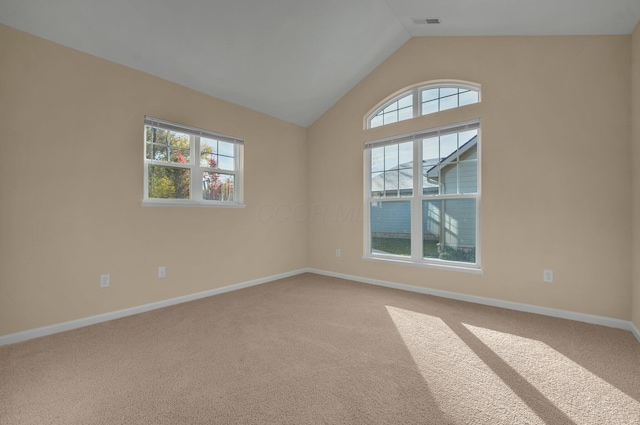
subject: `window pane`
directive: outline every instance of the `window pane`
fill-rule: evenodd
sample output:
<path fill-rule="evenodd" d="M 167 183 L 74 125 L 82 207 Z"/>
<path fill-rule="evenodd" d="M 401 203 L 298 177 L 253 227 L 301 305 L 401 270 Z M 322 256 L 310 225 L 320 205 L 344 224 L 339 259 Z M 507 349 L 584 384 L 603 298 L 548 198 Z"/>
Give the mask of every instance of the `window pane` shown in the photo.
<path fill-rule="evenodd" d="M 394 170 L 386 171 L 382 174 L 381 180 L 383 181 L 380 183 L 375 183 L 378 185 L 383 184 L 384 190 L 381 196 L 391 197 L 395 197 L 399 196 L 398 190 L 399 188 L 399 180 L 398 169 Z"/>
<path fill-rule="evenodd" d="M 189 135 L 187 134 L 176 132 L 168 131 L 169 140 L 169 144 L 174 147 L 183 148 L 189 147 Z"/>
<path fill-rule="evenodd" d="M 468 130 L 470 131 L 466 131 L 458 133 L 459 135 L 459 142 L 460 146 L 462 146 L 473 139 L 478 134 L 478 130 Z"/>
<path fill-rule="evenodd" d="M 424 115 L 454 108 L 478 102 L 478 92 L 466 89 L 450 88 L 443 88 L 439 89 L 434 89 L 424 90 L 422 93 L 422 109 L 421 114 Z"/>
<path fill-rule="evenodd" d="M 234 157 L 234 144 L 226 142 L 220 141 L 218 143 L 218 154 L 230 157 Z"/>
<path fill-rule="evenodd" d="M 398 145 L 399 158 L 398 173 L 398 188 L 400 192 L 400 196 L 411 196 L 413 193 L 413 142 L 406 142 Z"/>
<path fill-rule="evenodd" d="M 475 263 L 476 241 L 476 199 L 453 199 L 450 200 L 423 201 L 423 257 L 471 263 Z"/>
<path fill-rule="evenodd" d="M 440 176 L 442 184 L 441 193 L 448 194 L 458 194 L 458 168 L 457 163 L 449 163 L 442 166 L 440 170 L 441 176 Z"/>
<path fill-rule="evenodd" d="M 371 172 L 384 171 L 384 147 L 380 147 L 371 149 Z"/>
<path fill-rule="evenodd" d="M 437 99 L 422 104 L 422 115 L 425 115 L 433 113 L 438 112 L 438 101 Z"/>
<path fill-rule="evenodd" d="M 472 91 L 461 92 L 459 99 L 459 102 L 460 106 L 468 105 L 469 104 L 478 103 L 478 92 Z"/>
<path fill-rule="evenodd" d="M 401 196 L 411 196 L 413 193 L 413 172 L 412 168 L 401 168 L 398 173 L 398 187 Z"/>
<path fill-rule="evenodd" d="M 215 168 L 230 170 L 235 170 L 234 151 L 234 146 L 232 143 L 224 142 L 202 137 L 200 141 L 200 165 L 204 167 Z"/>
<path fill-rule="evenodd" d="M 398 104 L 399 108 L 410 107 L 413 105 L 413 94 L 411 93 L 406 96 L 402 98 L 398 101 Z"/>
<path fill-rule="evenodd" d="M 401 121 L 413 118 L 413 109 L 412 107 L 409 107 L 401 109 L 398 112 L 398 120 Z"/>
<path fill-rule="evenodd" d="M 432 166 L 438 164 L 440 160 L 440 156 L 439 137 L 435 137 L 431 138 L 423 139 L 423 164 Z"/>
<path fill-rule="evenodd" d="M 385 186 L 384 177 L 384 172 L 373 172 L 371 175 L 371 196 L 375 198 L 378 197 L 382 197 L 384 194 L 384 184 Z"/>
<path fill-rule="evenodd" d="M 444 135 L 423 140 L 423 195 L 477 193 L 477 129 L 463 132 Z M 459 161 L 464 161 L 463 165 Z"/>
<path fill-rule="evenodd" d="M 375 148 L 371 149 L 371 197 L 386 197 L 411 196 L 413 192 L 413 141 L 403 143 Z"/>
<path fill-rule="evenodd" d="M 154 130 L 157 134 L 158 129 L 156 129 L 151 126 L 145 125 L 145 141 L 148 142 L 154 142 Z"/>
<path fill-rule="evenodd" d="M 399 157 L 399 164 L 405 168 L 411 168 L 413 160 L 413 142 L 406 142 L 398 145 Z"/>
<path fill-rule="evenodd" d="M 213 139 L 202 137 L 200 139 L 200 146 L 201 152 L 212 153 L 217 154 L 218 141 Z"/>
<path fill-rule="evenodd" d="M 397 110 L 398 108 L 398 102 L 396 101 L 397 102 L 393 102 L 383 109 L 383 113 L 389 113 Z"/>
<path fill-rule="evenodd" d="M 462 161 L 458 164 L 459 172 L 458 178 L 459 190 L 458 188 L 460 194 L 477 193 L 477 159 L 468 160 Z"/>
<path fill-rule="evenodd" d="M 447 134 L 440 137 L 440 151 L 439 158 L 443 159 L 448 157 L 455 153 L 458 148 L 458 133 L 451 134 Z M 452 156 L 457 156 L 456 154 Z"/>
<path fill-rule="evenodd" d="M 371 226 L 371 254 L 388 254 L 406 256 L 411 256 L 411 231 L 410 202 L 406 201 L 394 201 L 392 202 L 376 202 L 372 203 L 370 208 Z"/>
<path fill-rule="evenodd" d="M 188 148 L 178 147 L 169 147 L 170 157 L 170 162 L 182 164 L 190 164 L 190 151 Z"/>
<path fill-rule="evenodd" d="M 439 90 L 437 89 L 430 89 L 422 91 L 422 102 L 426 102 L 432 100 L 438 99 L 439 95 Z"/>
<path fill-rule="evenodd" d="M 371 119 L 370 127 L 373 128 L 380 126 L 381 126 L 384 124 L 382 115 L 378 115 Z"/>
<path fill-rule="evenodd" d="M 458 96 L 454 95 L 455 96 L 444 97 L 440 99 L 440 105 L 439 110 L 442 111 L 455 108 L 458 107 Z"/>
<path fill-rule="evenodd" d="M 403 108 L 412 106 L 413 102 L 413 94 L 409 94 L 398 100 L 398 108 Z"/>
<path fill-rule="evenodd" d="M 394 111 L 386 113 L 383 116 L 384 124 L 390 124 L 398 121 L 397 116 L 397 110 L 394 110 Z"/>
<path fill-rule="evenodd" d="M 146 158 L 152 160 L 186 164 L 190 162 L 190 136 L 183 133 L 173 132 L 150 126 L 145 126 L 146 152 Z"/>
<path fill-rule="evenodd" d="M 232 201 L 234 200 L 234 175 L 209 172 L 203 172 L 203 200 Z"/>
<path fill-rule="evenodd" d="M 149 165 L 148 171 L 149 175 L 148 182 L 148 190 L 149 198 L 184 199 L 189 199 L 190 169 Z"/>
<path fill-rule="evenodd" d="M 218 163 L 217 156 L 218 155 L 204 152 L 206 153 L 201 153 L 201 157 L 200 164 L 203 167 L 217 168 Z"/>
<path fill-rule="evenodd" d="M 146 158 L 152 160 L 163 161 L 167 161 L 168 155 L 168 147 L 166 146 L 150 143 L 146 143 Z"/>
<path fill-rule="evenodd" d="M 234 163 L 234 158 L 229 157 L 220 155 L 219 157 L 218 155 L 218 168 L 226 170 L 234 170 L 235 162 Z"/>
<path fill-rule="evenodd" d="M 440 97 L 443 98 L 449 96 L 457 95 L 458 93 L 458 88 L 441 88 L 440 91 Z"/>
<path fill-rule="evenodd" d="M 206 167 L 217 168 L 217 152 L 218 148 L 217 141 L 212 139 L 201 137 L 200 140 L 200 166 Z"/>
<path fill-rule="evenodd" d="M 385 163 L 384 168 L 386 170 L 397 169 L 399 162 L 399 152 L 398 145 L 392 145 L 386 146 L 384 148 L 385 155 L 384 159 Z"/>

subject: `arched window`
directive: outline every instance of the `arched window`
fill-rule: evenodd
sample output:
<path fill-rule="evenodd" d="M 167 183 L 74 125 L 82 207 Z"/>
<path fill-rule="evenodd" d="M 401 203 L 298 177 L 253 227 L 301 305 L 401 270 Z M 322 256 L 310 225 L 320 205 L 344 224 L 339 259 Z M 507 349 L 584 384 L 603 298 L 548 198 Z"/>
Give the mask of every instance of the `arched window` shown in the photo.
<path fill-rule="evenodd" d="M 480 102 L 480 87 L 472 83 L 452 81 L 444 81 L 418 85 L 390 98 L 385 101 L 368 116 L 366 122 L 366 128 L 373 128 L 425 115 Z"/>
<path fill-rule="evenodd" d="M 391 135 L 383 139 L 365 141 L 364 145 L 365 165 L 365 224 L 364 259 L 395 262 L 481 273 L 479 231 L 481 136 L 481 120 L 478 109 L 467 109 L 468 113 L 456 114 L 456 122 L 442 123 L 437 127 L 420 129 L 409 134 L 404 133 Z M 389 97 L 366 116 L 366 127 L 370 128 L 480 102 L 480 88 L 476 84 L 455 82 L 437 82 L 413 86 Z"/>

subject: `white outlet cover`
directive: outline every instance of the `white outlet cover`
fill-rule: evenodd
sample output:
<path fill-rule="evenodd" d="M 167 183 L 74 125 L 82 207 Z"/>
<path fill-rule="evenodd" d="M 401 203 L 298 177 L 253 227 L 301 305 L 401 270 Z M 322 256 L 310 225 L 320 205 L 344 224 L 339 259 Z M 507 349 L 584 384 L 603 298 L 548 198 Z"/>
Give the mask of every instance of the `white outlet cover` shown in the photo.
<path fill-rule="evenodd" d="M 546 270 L 546 268 L 543 272 L 543 281 L 549 283 L 553 282 L 554 274 L 553 275 L 553 270 Z"/>
<path fill-rule="evenodd" d="M 166 268 L 165 266 L 162 266 L 158 267 L 158 278 L 166 278 Z"/>
<path fill-rule="evenodd" d="M 103 288 L 108 288 L 110 285 L 110 275 L 108 274 L 104 274 L 100 276 L 100 287 Z"/>

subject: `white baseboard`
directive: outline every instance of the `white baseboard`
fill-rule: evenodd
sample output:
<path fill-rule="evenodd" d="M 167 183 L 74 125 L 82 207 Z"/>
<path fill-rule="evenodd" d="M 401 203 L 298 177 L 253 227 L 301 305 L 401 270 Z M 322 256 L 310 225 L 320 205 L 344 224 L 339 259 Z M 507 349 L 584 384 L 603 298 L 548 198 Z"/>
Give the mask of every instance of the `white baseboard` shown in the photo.
<path fill-rule="evenodd" d="M 631 323 L 631 327 L 632 327 L 631 331 L 635 336 L 640 343 L 640 331 L 632 321 Z"/>
<path fill-rule="evenodd" d="M 633 322 L 593 315 L 494 299 L 403 284 L 310 268 L 306 268 L 285 273 L 183 296 L 130 308 L 25 331 L 7 335 L 0 337 L 0 346 L 12 344 L 35 338 L 54 334 L 141 313 L 220 294 L 245 288 L 305 273 L 312 273 L 413 292 L 431 295 L 513 310 L 584 322 L 614 328 L 630 331 L 640 343 L 640 331 Z"/>
<path fill-rule="evenodd" d="M 560 318 L 593 324 L 620 329 L 632 332 L 640 343 L 640 332 L 631 321 L 626 321 L 618 319 L 563 310 L 501 300 L 421 287 L 344 274 L 309 268 L 307 272 L 359 282 L 430 295 L 502 308 Z"/>
<path fill-rule="evenodd" d="M 35 338 L 75 329 L 120 318 L 166 307 L 224 293 L 262 284 L 276 280 L 293 276 L 307 272 L 307 269 L 303 269 L 236 284 L 161 301 L 125 309 L 94 316 L 84 318 L 11 334 L 0 337 L 0 346 L 16 343 Z"/>

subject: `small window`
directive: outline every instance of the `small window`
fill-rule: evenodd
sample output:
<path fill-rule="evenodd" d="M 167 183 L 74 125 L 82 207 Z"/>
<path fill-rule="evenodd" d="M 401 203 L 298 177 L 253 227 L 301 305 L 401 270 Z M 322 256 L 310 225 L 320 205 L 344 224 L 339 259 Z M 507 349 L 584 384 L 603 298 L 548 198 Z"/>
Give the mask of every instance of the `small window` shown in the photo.
<path fill-rule="evenodd" d="M 203 206 L 242 207 L 242 161 L 243 143 L 241 139 L 151 117 L 145 117 L 144 134 L 145 157 L 144 192 L 143 205 Z"/>
<path fill-rule="evenodd" d="M 400 98 L 389 103 L 385 107 L 381 109 L 371 118 L 370 123 L 372 128 L 408 119 L 413 118 L 413 94 L 411 93 L 407 95 L 404 95 Z"/>
<path fill-rule="evenodd" d="M 436 87 L 434 88 L 426 88 L 421 91 L 421 115 L 425 115 L 437 112 L 455 108 L 479 102 L 479 92 L 468 88 L 448 87 Z"/>
<path fill-rule="evenodd" d="M 439 82 L 430 84 L 421 84 L 393 97 L 388 101 L 384 103 L 368 116 L 366 123 L 366 128 L 373 128 L 421 116 L 480 102 L 480 90 L 477 85 L 468 83 L 450 82 Z"/>

